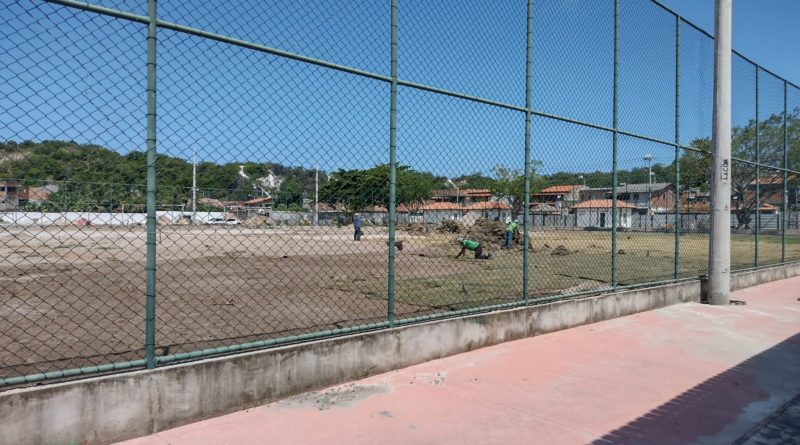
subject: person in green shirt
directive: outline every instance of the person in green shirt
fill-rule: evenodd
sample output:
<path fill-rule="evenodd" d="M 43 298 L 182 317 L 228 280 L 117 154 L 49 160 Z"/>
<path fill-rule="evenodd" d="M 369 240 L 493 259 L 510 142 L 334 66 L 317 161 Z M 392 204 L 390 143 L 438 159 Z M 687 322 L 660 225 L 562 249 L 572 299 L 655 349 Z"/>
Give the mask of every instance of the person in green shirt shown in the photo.
<path fill-rule="evenodd" d="M 461 250 L 459 254 L 455 257 L 456 259 L 462 256 L 468 250 L 474 252 L 474 259 L 490 259 L 492 254 L 483 254 L 482 247 L 481 243 L 471 240 L 463 238 L 458 238 L 457 243 L 461 246 Z"/>
<path fill-rule="evenodd" d="M 503 249 L 511 249 L 513 244 L 513 236 L 518 227 L 518 222 L 514 221 L 507 217 L 506 221 L 507 227 L 506 227 L 504 243 L 503 244 Z"/>

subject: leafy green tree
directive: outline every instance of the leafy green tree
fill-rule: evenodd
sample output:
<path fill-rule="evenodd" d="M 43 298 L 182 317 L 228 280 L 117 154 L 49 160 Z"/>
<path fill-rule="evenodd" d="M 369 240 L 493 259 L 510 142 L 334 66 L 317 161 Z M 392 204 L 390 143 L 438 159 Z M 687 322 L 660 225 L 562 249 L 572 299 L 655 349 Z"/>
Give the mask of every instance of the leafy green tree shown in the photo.
<path fill-rule="evenodd" d="M 522 213 L 524 208 L 525 186 L 525 179 L 524 174 L 521 170 L 515 169 L 510 169 L 502 165 L 497 165 L 493 170 L 495 176 L 492 188 L 491 189 L 493 194 L 507 203 L 511 206 L 511 216 L 515 219 Z M 545 183 L 544 179 L 535 173 L 536 169 L 542 164 L 538 161 L 533 161 L 531 171 L 530 193 L 533 194 L 541 190 Z"/>
<path fill-rule="evenodd" d="M 275 200 L 276 203 L 283 204 L 288 206 L 293 205 L 298 205 L 302 206 L 303 202 L 304 191 L 296 179 L 287 179 L 282 182 L 280 186 L 279 191 L 276 195 Z"/>
<path fill-rule="evenodd" d="M 384 164 L 365 170 L 339 170 L 331 174 L 329 182 L 320 189 L 320 201 L 332 204 L 341 204 L 347 212 L 351 214 L 372 206 L 388 207 L 389 202 L 389 166 Z M 430 198 L 434 183 L 441 180 L 430 173 L 422 173 L 414 171 L 409 166 L 397 166 L 396 205 L 417 206 Z"/>
<path fill-rule="evenodd" d="M 496 179 L 477 173 L 472 173 L 474 174 L 465 175 L 454 178 L 453 182 L 461 188 L 482 189 L 491 189 L 494 185 Z"/>

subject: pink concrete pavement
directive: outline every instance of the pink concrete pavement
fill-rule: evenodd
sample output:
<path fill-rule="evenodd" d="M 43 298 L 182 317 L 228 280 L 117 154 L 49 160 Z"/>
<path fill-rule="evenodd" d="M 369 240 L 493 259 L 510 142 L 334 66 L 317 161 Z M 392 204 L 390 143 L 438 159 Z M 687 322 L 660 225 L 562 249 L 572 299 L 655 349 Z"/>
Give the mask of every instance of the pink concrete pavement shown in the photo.
<path fill-rule="evenodd" d="M 685 304 L 478 350 L 315 392 L 303 394 L 287 400 L 180 427 L 124 443 L 128 445 L 203 444 L 637 444 L 731 443 L 757 430 L 753 428 L 800 392 L 800 277 L 736 292 L 733 297 L 748 304 L 725 307 Z M 785 437 L 794 437 L 791 431 L 783 430 Z"/>

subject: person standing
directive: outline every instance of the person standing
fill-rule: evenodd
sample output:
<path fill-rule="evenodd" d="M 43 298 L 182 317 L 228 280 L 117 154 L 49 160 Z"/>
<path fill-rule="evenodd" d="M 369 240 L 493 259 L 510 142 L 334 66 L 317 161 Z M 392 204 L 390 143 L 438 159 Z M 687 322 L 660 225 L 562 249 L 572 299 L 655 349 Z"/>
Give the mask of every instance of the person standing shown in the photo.
<path fill-rule="evenodd" d="M 510 249 L 512 248 L 514 232 L 518 229 L 518 223 L 510 219 L 512 218 L 507 218 L 506 221 L 507 226 L 506 227 L 505 236 L 503 246 L 504 249 Z"/>
<path fill-rule="evenodd" d="M 354 217 L 354 241 L 360 241 L 362 233 L 361 229 L 362 225 L 362 220 L 359 214 L 355 214 Z"/>

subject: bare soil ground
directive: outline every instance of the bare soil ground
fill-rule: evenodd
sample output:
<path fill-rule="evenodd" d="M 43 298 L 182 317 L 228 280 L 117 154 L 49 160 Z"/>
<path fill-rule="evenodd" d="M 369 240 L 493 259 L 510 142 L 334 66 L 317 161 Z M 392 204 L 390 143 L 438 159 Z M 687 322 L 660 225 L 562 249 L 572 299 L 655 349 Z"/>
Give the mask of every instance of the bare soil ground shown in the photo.
<path fill-rule="evenodd" d="M 262 229 L 213 227 L 160 226 L 157 236 L 157 353 L 167 354 L 386 320 L 387 261 L 386 228 L 367 228 L 361 242 L 353 242 L 351 228 L 303 227 Z M 1 227 L 0 236 L 0 348 L 0 377 L 143 358 L 144 336 L 146 234 L 143 228 Z M 498 243 L 485 247 L 495 256 L 491 260 L 453 259 L 458 250 L 452 234 L 398 234 L 405 247 L 396 254 L 396 313 L 399 318 L 521 299 L 522 280 L 522 249 L 501 250 Z M 606 288 L 610 283 L 611 249 L 609 232 L 547 231 L 533 233 L 529 273 L 531 297 Z M 669 234 L 621 233 L 618 240 L 620 285 L 673 278 L 674 238 Z M 681 236 L 681 276 L 701 275 L 706 265 L 707 239 L 705 235 Z M 754 244 L 751 236 L 735 238 L 732 256 L 735 268 L 752 267 Z M 780 261 L 780 237 L 761 236 L 760 248 L 762 263 Z M 800 259 L 800 243 L 787 245 L 787 257 Z"/>

